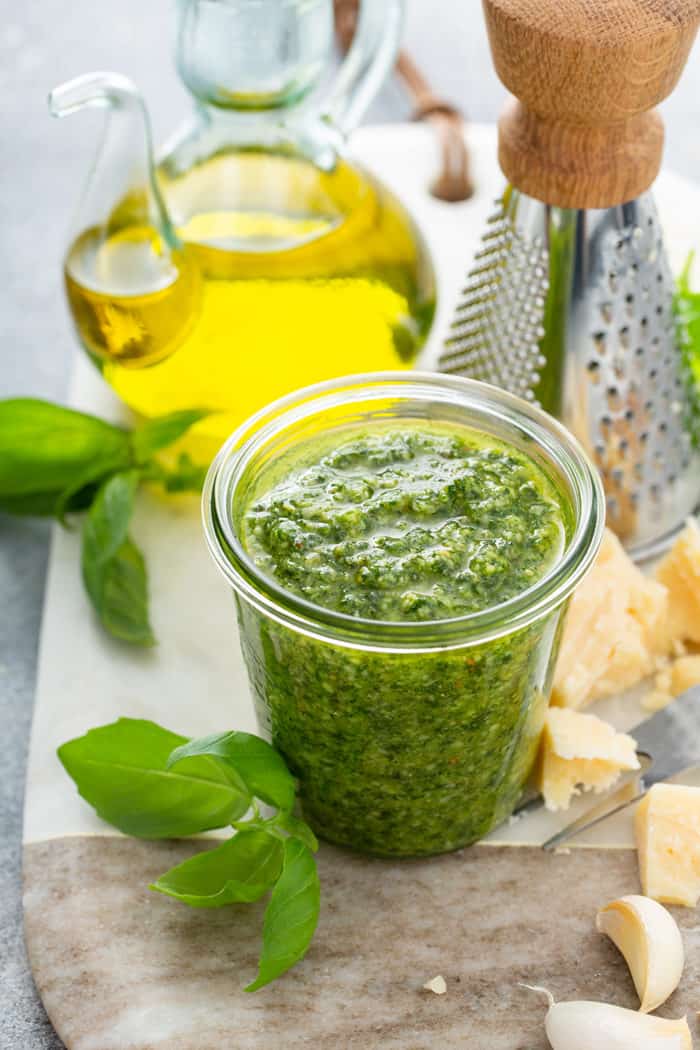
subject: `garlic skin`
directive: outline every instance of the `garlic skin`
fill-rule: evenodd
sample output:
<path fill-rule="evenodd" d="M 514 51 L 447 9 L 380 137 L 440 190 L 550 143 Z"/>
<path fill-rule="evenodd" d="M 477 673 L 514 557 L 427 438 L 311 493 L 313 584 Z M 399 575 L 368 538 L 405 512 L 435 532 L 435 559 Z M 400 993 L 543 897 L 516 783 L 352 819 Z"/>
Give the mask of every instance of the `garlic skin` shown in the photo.
<path fill-rule="evenodd" d="M 692 1038 L 685 1018 L 674 1020 L 660 1018 L 608 1004 L 589 1001 L 559 1002 L 550 1006 L 545 1023 L 546 1034 L 553 1050 L 692 1050 Z"/>
<path fill-rule="evenodd" d="M 654 1010 L 668 999 L 680 983 L 685 959 L 682 937 L 676 922 L 664 906 L 649 897 L 638 895 L 629 895 L 614 901 L 599 910 L 596 917 L 597 930 L 610 938 L 625 958 L 640 1000 L 640 1011 L 646 1013 Z"/>

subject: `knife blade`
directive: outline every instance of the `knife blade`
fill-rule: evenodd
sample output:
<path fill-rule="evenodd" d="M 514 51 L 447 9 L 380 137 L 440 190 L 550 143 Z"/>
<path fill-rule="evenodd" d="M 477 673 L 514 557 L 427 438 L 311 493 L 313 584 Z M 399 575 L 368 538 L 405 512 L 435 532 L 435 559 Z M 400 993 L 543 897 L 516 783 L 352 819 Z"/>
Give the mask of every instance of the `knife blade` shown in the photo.
<path fill-rule="evenodd" d="M 642 772 L 639 791 L 621 803 L 618 802 L 619 788 L 607 801 L 612 803 L 612 807 L 600 814 L 600 803 L 546 841 L 542 848 L 549 851 L 581 832 L 598 824 L 631 805 L 643 797 L 652 785 L 665 780 L 700 762 L 700 686 L 694 686 L 678 697 L 665 707 L 629 731 L 636 741 L 638 754 L 647 756 L 651 763 Z"/>

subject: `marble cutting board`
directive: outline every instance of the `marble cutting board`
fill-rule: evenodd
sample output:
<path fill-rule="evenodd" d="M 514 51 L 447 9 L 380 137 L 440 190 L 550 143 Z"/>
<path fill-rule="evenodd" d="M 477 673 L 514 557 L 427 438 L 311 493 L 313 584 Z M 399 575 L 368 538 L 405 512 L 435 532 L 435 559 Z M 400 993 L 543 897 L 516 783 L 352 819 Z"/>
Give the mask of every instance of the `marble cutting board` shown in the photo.
<path fill-rule="evenodd" d="M 558 998 L 598 998 L 634 1006 L 634 993 L 623 962 L 593 927 L 594 912 L 603 900 L 638 889 L 629 815 L 584 838 L 567 854 L 547 856 L 537 846 L 562 822 L 547 813 L 513 822 L 496 832 L 486 844 L 444 858 L 402 863 L 363 859 L 323 845 L 319 857 L 324 901 L 318 933 L 305 960 L 283 980 L 251 996 L 240 990 L 255 972 L 262 908 L 230 908 L 215 912 L 193 911 L 145 889 L 152 877 L 194 851 L 192 842 L 146 843 L 125 838 L 101 823 L 79 797 L 54 756 L 59 743 L 120 715 L 152 718 L 180 733 L 195 735 L 231 727 L 255 731 L 230 596 L 205 552 L 195 498 L 168 501 L 142 496 L 133 533 L 146 553 L 151 577 L 153 621 L 160 643 L 154 652 L 135 653 L 104 637 L 92 619 L 78 576 L 78 536 L 58 529 L 54 533 L 45 604 L 25 809 L 24 854 L 26 940 L 36 983 L 52 1021 L 69 1050 L 275 1050 L 300 1047 L 420 1050 L 456 1046 L 493 1050 L 540 1050 L 546 1046 L 542 1031 L 543 1006 L 517 982 L 546 983 Z M 471 126 L 468 133 L 479 194 L 467 204 L 447 205 L 431 200 L 424 191 L 437 166 L 433 136 L 421 125 L 362 129 L 354 139 L 354 154 L 394 188 L 417 217 L 436 259 L 440 292 L 437 323 L 423 365 L 431 367 L 456 294 L 502 180 L 495 162 L 495 129 Z M 700 189 L 665 171 L 657 183 L 657 197 L 675 270 L 700 238 L 700 224 L 687 219 L 700 213 Z M 700 937 L 693 912 L 681 912 L 689 958 L 683 988 L 664 1009 L 669 1016 L 695 1012 L 700 1002 Z M 81 358 L 73 386 L 73 404 L 112 417 L 120 411 L 110 393 Z M 644 717 L 634 695 L 607 702 L 604 713 L 624 729 Z M 448 993 L 439 997 L 422 990 L 423 983 L 440 972 L 447 979 Z M 697 771 L 684 778 L 700 784 Z"/>

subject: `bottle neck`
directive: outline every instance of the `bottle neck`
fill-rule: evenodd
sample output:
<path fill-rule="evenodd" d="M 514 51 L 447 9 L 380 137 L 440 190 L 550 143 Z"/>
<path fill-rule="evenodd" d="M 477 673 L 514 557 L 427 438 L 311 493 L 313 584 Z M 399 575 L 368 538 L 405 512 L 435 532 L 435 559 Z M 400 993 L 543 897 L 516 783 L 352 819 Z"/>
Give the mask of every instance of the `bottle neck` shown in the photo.
<path fill-rule="evenodd" d="M 330 59 L 333 25 L 332 0 L 183 0 L 177 48 L 177 62 L 180 76 L 199 104 L 212 110 L 244 116 L 253 113 L 278 120 L 309 96 L 318 85 Z"/>

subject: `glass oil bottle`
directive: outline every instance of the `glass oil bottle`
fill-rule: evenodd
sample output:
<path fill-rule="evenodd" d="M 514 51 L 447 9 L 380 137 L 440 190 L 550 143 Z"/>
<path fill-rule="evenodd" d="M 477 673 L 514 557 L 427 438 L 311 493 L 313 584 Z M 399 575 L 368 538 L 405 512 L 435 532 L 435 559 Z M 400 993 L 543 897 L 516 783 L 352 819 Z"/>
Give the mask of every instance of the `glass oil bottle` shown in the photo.
<path fill-rule="evenodd" d="M 196 429 L 198 451 L 209 457 L 238 423 L 282 394 L 309 383 L 347 373 L 411 367 L 429 329 L 436 303 L 432 266 L 418 232 L 398 199 L 368 173 L 344 157 L 345 134 L 355 125 L 392 62 L 400 30 L 401 0 L 364 0 L 355 41 L 328 97 L 323 79 L 332 40 L 332 0 L 186 0 L 180 6 L 178 71 L 196 101 L 194 120 L 167 146 L 158 165 L 153 162 L 148 116 L 135 86 L 117 74 L 89 74 L 53 91 L 50 107 L 58 116 L 95 103 L 108 109 L 109 120 L 65 264 L 67 296 L 80 340 L 106 380 L 129 406 L 145 417 L 196 406 L 213 412 Z"/>

